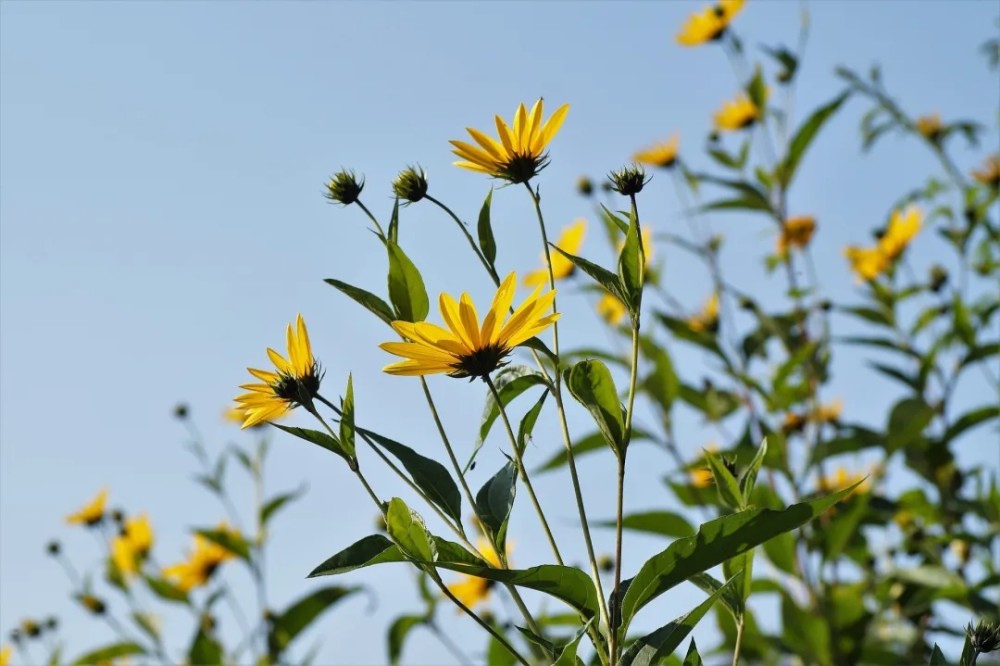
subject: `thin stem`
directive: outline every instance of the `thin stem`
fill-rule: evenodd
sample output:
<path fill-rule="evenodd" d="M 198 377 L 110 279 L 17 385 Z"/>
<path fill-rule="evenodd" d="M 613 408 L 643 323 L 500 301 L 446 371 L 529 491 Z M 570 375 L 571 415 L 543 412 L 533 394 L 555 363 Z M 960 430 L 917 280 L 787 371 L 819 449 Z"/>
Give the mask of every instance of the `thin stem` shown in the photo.
<path fill-rule="evenodd" d="M 737 633 L 735 639 L 735 643 L 732 666 L 738 666 L 739 662 L 741 647 L 744 631 L 744 621 L 741 616 L 737 626 Z"/>
<path fill-rule="evenodd" d="M 438 639 L 447 650 L 457 659 L 460 664 L 472 664 L 471 660 L 461 649 L 461 648 L 448 637 L 447 633 L 442 631 L 432 619 L 426 625 L 429 629 Z"/>
<path fill-rule="evenodd" d="M 490 276 L 496 286 L 499 286 L 500 280 L 494 268 L 490 264 L 474 240 L 466 225 L 451 209 L 441 202 L 428 194 L 423 197 L 436 205 L 449 215 L 456 223 L 465 236 L 470 246 Z"/>
<path fill-rule="evenodd" d="M 371 213 L 369 209 L 364 205 L 360 199 L 357 199 L 355 202 L 366 214 L 368 217 L 376 227 L 379 235 L 383 240 L 388 239 L 382 227 L 375 216 Z"/>
<path fill-rule="evenodd" d="M 561 374 L 556 367 L 552 384 L 559 421 L 579 517 L 591 568 L 591 576 L 597 590 L 601 613 L 607 626 L 611 627 L 609 614 L 591 535 L 578 473 L 561 392 Z M 528 183 L 524 183 L 534 205 L 542 239 L 549 276 L 550 288 L 555 289 L 555 280 L 552 268 L 547 232 L 539 198 Z M 554 355 L 559 358 L 558 322 L 553 322 Z M 605 658 L 595 637 L 595 646 L 603 663 Z M 553 312 L 557 311 L 555 297 L 553 303 Z M 594 638 L 597 630 L 590 634 Z"/>
<path fill-rule="evenodd" d="M 515 461 L 519 474 L 533 504 L 556 560 L 559 565 L 563 565 L 563 560 L 544 513 L 535 493 L 526 468 L 523 463 L 522 455 L 518 443 L 499 393 L 491 378 L 487 375 L 483 377 L 499 409 L 500 414 L 511 443 Z"/>

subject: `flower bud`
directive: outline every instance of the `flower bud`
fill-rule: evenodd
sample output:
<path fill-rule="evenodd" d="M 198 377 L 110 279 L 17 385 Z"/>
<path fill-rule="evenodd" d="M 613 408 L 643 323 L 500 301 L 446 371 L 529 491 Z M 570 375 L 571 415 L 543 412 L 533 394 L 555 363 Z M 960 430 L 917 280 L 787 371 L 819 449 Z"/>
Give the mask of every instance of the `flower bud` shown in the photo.
<path fill-rule="evenodd" d="M 61 544 L 57 541 L 53 540 L 48 543 L 46 547 L 48 554 L 55 556 L 59 555 L 61 551 Z"/>
<path fill-rule="evenodd" d="M 947 271 L 943 266 L 936 264 L 930 269 L 929 286 L 931 290 L 936 293 L 940 291 L 947 282 L 949 276 Z"/>
<path fill-rule="evenodd" d="M 79 598 L 80 603 L 90 612 L 95 615 L 103 615 L 106 610 L 106 605 L 102 600 L 93 595 L 87 594 L 80 596 Z"/>
<path fill-rule="evenodd" d="M 603 554 L 597 558 L 597 563 L 598 567 L 601 571 L 606 573 L 614 570 L 615 562 L 613 557 L 607 554 Z"/>
<path fill-rule="evenodd" d="M 183 403 L 178 403 L 175 407 L 173 412 L 175 417 L 180 420 L 184 420 L 188 417 L 189 413 L 189 409 L 187 405 Z"/>
<path fill-rule="evenodd" d="M 333 202 L 339 203 L 346 206 L 356 202 L 358 199 L 364 187 L 364 178 L 359 182 L 353 171 L 342 170 L 331 177 L 326 187 L 325 197 Z"/>
<path fill-rule="evenodd" d="M 614 191 L 626 196 L 632 196 L 640 192 L 644 186 L 649 181 L 643 168 L 639 165 L 633 164 L 616 171 L 611 172 L 608 177 Z"/>
<path fill-rule="evenodd" d="M 396 197 L 410 203 L 414 203 L 423 199 L 427 192 L 428 188 L 428 184 L 426 173 L 421 167 L 410 166 L 399 173 L 392 183 L 392 188 Z"/>
<path fill-rule="evenodd" d="M 45 626 L 47 630 L 53 631 L 58 628 L 58 619 L 54 616 L 49 616 L 45 621 Z"/>
<path fill-rule="evenodd" d="M 966 627 L 966 632 L 972 647 L 977 653 L 987 653 L 1000 649 L 1000 624 L 984 620 L 980 620 L 974 628 L 971 623 Z"/>
<path fill-rule="evenodd" d="M 583 196 L 588 197 L 592 195 L 594 190 L 594 185 L 591 179 L 586 176 L 580 176 L 577 181 L 577 192 Z"/>
<path fill-rule="evenodd" d="M 37 622 L 29 618 L 24 618 L 21 623 L 21 632 L 29 638 L 36 638 L 41 634 L 42 628 Z"/>

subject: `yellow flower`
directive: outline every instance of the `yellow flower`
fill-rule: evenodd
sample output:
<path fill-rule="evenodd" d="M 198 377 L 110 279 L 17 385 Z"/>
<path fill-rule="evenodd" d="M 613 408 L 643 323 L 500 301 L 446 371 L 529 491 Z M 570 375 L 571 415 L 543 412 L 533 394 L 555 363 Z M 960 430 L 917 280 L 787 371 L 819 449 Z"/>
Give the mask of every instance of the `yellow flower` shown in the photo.
<path fill-rule="evenodd" d="M 1000 152 L 989 156 L 985 159 L 982 167 L 978 170 L 972 170 L 971 175 L 976 181 L 990 187 L 996 187 L 1000 186 Z"/>
<path fill-rule="evenodd" d="M 0 650 L 0 666 L 8 666 L 12 657 L 13 652 L 13 648 L 9 645 L 4 645 Z"/>
<path fill-rule="evenodd" d="M 720 39 L 731 22 L 744 6 L 746 0 L 719 0 L 718 4 L 706 8 L 700 12 L 690 15 L 676 38 L 678 43 L 685 46 L 695 46 Z"/>
<path fill-rule="evenodd" d="M 879 247 L 865 248 L 854 246 L 849 246 L 844 249 L 844 253 L 858 279 L 868 281 L 873 280 L 889 268 L 889 263 Z"/>
<path fill-rule="evenodd" d="M 206 584 L 222 563 L 235 557 L 231 551 L 199 535 L 194 536 L 194 547 L 187 560 L 163 569 L 163 575 L 172 580 L 177 587 L 186 592 Z M 239 531 L 222 522 L 217 529 L 230 535 L 235 538 L 240 536 Z"/>
<path fill-rule="evenodd" d="M 494 581 L 470 575 L 464 575 L 458 582 L 448 585 L 449 591 L 463 604 L 470 609 L 487 600 Z M 496 552 L 487 539 L 480 537 L 477 541 L 477 548 L 487 562 L 496 568 L 500 568 L 501 564 Z M 509 544 L 507 550 L 509 556 L 510 550 Z"/>
<path fill-rule="evenodd" d="M 666 168 L 672 167 L 676 163 L 678 152 L 679 136 L 675 133 L 666 141 L 654 145 L 635 153 L 633 160 L 640 163 L 655 167 Z"/>
<path fill-rule="evenodd" d="M 617 326 L 627 313 L 627 308 L 621 300 L 609 292 L 605 292 L 596 304 L 596 309 L 599 315 L 612 325 Z"/>
<path fill-rule="evenodd" d="M 95 526 L 103 520 L 108 491 L 105 487 L 98 494 L 96 498 L 75 513 L 69 515 L 66 519 L 67 523 L 72 524 L 85 524 L 89 526 Z"/>
<path fill-rule="evenodd" d="M 751 126 L 759 119 L 760 111 L 754 103 L 745 93 L 740 92 L 734 100 L 724 102 L 721 108 L 714 116 L 715 129 L 722 131 L 737 131 Z"/>
<path fill-rule="evenodd" d="M 916 118 L 915 125 L 919 133 L 924 137 L 930 141 L 936 140 L 939 136 L 943 127 L 939 113 L 933 113 Z"/>
<path fill-rule="evenodd" d="M 920 230 L 922 222 L 922 213 L 919 208 L 912 206 L 905 211 L 893 211 L 887 230 L 878 243 L 878 248 L 890 263 L 896 260 L 903 252 Z"/>
<path fill-rule="evenodd" d="M 441 312 L 448 329 L 426 322 L 413 323 L 394 320 L 392 327 L 408 342 L 387 342 L 380 345 L 383 350 L 406 359 L 386 366 L 383 370 L 390 374 L 411 376 L 445 373 L 453 377 L 486 377 L 493 371 L 505 364 L 504 360 L 516 346 L 543 331 L 559 318 L 559 314 L 550 312 L 555 296 L 554 290 L 541 295 L 541 285 L 507 318 L 516 288 L 517 276 L 512 271 L 499 286 L 489 310 L 480 326 L 475 306 L 467 293 L 462 294 L 459 302 L 447 294 L 441 294 L 439 302 Z"/>
<path fill-rule="evenodd" d="M 451 140 L 454 154 L 462 159 L 454 165 L 479 172 L 517 184 L 527 182 L 548 164 L 548 157 L 545 149 L 559 130 L 569 109 L 568 103 L 562 106 L 543 124 L 543 100 L 539 99 L 528 113 L 523 103 L 518 106 L 513 123 L 513 129 L 499 116 L 494 116 L 499 141 L 473 128 L 466 129 L 478 146 L 457 140 Z"/>
<path fill-rule="evenodd" d="M 851 472 L 843 467 L 838 467 L 835 472 L 819 479 L 818 484 L 819 490 L 823 492 L 834 492 L 843 489 L 863 479 L 866 480 L 853 491 L 855 492 L 867 492 L 870 488 L 870 481 L 865 478 L 871 475 L 861 472 Z"/>
<path fill-rule="evenodd" d="M 805 249 L 810 242 L 816 227 L 815 219 L 811 216 L 797 216 L 786 219 L 783 225 L 777 244 L 777 254 L 783 257 L 787 255 L 789 248 Z"/>
<path fill-rule="evenodd" d="M 713 482 L 713 476 L 711 470 L 705 467 L 701 467 L 689 470 L 689 478 L 692 486 L 701 489 L 711 486 Z"/>
<path fill-rule="evenodd" d="M 138 565 L 148 554 L 152 547 L 154 538 L 152 528 L 148 516 L 144 513 L 136 517 L 127 519 L 121 534 L 112 540 L 111 551 L 114 564 L 124 575 L 134 575 L 138 570 Z"/>
<path fill-rule="evenodd" d="M 713 293 L 703 307 L 702 311 L 690 317 L 686 320 L 690 329 L 696 332 L 704 332 L 714 330 L 718 325 L 719 298 L 717 293 Z"/>
<path fill-rule="evenodd" d="M 569 254 L 578 255 L 586 232 L 586 221 L 581 217 L 571 225 L 563 229 L 555 245 L 560 249 Z M 549 253 L 551 260 L 551 264 L 553 276 L 557 280 L 570 276 L 575 271 L 575 265 L 560 252 L 553 250 Z M 530 286 L 545 285 L 549 283 L 549 273 L 546 267 L 529 273 L 525 276 L 524 284 Z M 543 252 L 542 259 L 543 265 L 547 257 Z"/>
<path fill-rule="evenodd" d="M 295 329 L 289 324 L 286 330 L 286 340 L 289 357 L 288 361 L 272 348 L 267 349 L 268 356 L 277 372 L 248 368 L 249 373 L 263 382 L 240 385 L 249 392 L 234 399 L 244 414 L 243 429 L 280 418 L 296 406 L 309 403 L 319 390 L 321 375 L 319 366 L 312 354 L 310 342 L 304 321 L 301 314 L 297 316 Z"/>
<path fill-rule="evenodd" d="M 843 410 L 844 404 L 843 400 L 839 398 L 831 402 L 819 405 L 811 412 L 810 419 L 815 423 L 821 424 L 826 423 L 833 423 L 839 420 Z"/>

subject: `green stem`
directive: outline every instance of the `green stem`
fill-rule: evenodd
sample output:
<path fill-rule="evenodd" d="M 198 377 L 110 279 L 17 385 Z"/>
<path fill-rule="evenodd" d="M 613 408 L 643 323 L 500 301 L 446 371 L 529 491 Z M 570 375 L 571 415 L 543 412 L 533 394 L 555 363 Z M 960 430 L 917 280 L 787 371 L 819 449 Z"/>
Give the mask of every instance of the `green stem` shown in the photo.
<path fill-rule="evenodd" d="M 738 666 L 740 657 L 741 646 L 744 633 L 744 619 L 741 617 L 738 623 L 733 657 L 732 666 Z"/>
<path fill-rule="evenodd" d="M 436 205 L 449 215 L 456 223 L 465 236 L 470 246 L 490 276 L 496 286 L 499 286 L 500 280 L 495 270 L 488 261 L 476 243 L 468 229 L 466 224 L 448 207 L 440 201 L 429 195 L 423 197 Z"/>
<path fill-rule="evenodd" d="M 362 202 L 359 198 L 354 202 L 365 212 L 368 217 L 377 228 L 379 237 L 384 241 L 388 238 L 387 237 L 382 227 L 375 216 L 370 211 Z"/>
<path fill-rule="evenodd" d="M 511 443 L 514 459 L 521 479 L 528 493 L 559 566 L 564 564 L 557 544 L 553 536 L 547 520 L 533 488 L 526 468 L 523 463 L 522 455 L 518 443 L 499 393 L 489 374 L 482 378 L 487 385 L 499 409 L 500 414 Z"/>

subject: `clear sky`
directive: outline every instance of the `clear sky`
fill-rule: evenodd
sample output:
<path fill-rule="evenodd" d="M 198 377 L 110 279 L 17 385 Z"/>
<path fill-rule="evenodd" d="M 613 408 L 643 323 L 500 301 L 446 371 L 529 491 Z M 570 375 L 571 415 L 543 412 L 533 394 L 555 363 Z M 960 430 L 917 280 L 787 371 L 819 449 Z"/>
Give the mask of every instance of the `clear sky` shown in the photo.
<path fill-rule="evenodd" d="M 325 178 L 343 165 L 366 175 L 365 201 L 383 216 L 391 208 L 389 181 L 400 168 L 417 161 L 429 171 L 432 193 L 471 220 L 490 186 L 485 178 L 453 168 L 447 141 L 537 98 L 573 105 L 541 181 L 548 222 L 555 227 L 592 211 L 572 188 L 581 172 L 598 176 L 626 161 L 633 150 L 676 131 L 693 163 L 714 109 L 737 88 L 719 48 L 681 49 L 672 36 L 697 2 L 402 3 L 5 2 L 0 7 L 0 628 L 7 632 L 23 616 L 60 614 L 72 655 L 105 634 L 66 599 L 67 584 L 42 547 L 58 536 L 82 567 L 98 557 L 92 539 L 63 525 L 63 516 L 108 484 L 114 506 L 151 512 L 161 562 L 180 558 L 188 526 L 214 524 L 224 513 L 190 480 L 194 467 L 171 407 L 187 401 L 214 451 L 247 437 L 218 418 L 249 366 L 264 364 L 264 347 L 282 344 L 284 324 L 303 312 L 334 394 L 353 371 L 360 422 L 437 456 L 439 449 L 415 381 L 382 375 L 384 326 L 321 281 L 333 276 L 384 294 L 385 261 L 357 209 L 338 210 L 320 196 Z M 961 168 L 974 167 L 997 142 L 998 85 L 976 49 L 998 31 L 995 2 L 835 2 L 811 2 L 812 32 L 798 90 L 800 114 L 837 94 L 836 64 L 864 71 L 876 61 L 906 110 L 977 119 L 989 126 L 985 148 L 957 153 Z M 817 261 L 824 285 L 841 301 L 854 289 L 839 249 L 881 223 L 893 202 L 938 170 L 927 150 L 891 137 L 862 160 L 856 126 L 866 105 L 856 100 L 827 128 L 802 170 L 791 205 L 818 218 Z M 273 606 L 279 607 L 325 582 L 303 579 L 314 565 L 372 530 L 374 511 L 338 459 L 284 435 L 273 442 L 268 489 L 276 493 L 308 482 L 309 494 L 277 519 L 269 561 Z M 421 609 L 403 566 L 364 571 L 338 582 L 367 584 L 375 602 L 358 597 L 332 611 L 301 647 L 321 640 L 319 664 L 374 664 L 383 661 L 384 627 L 393 615 Z M 468 290 L 483 300 L 491 288 L 449 220 L 427 204 L 404 210 L 400 242 L 424 272 L 429 292 Z M 722 255 L 728 271 L 749 290 L 778 289 L 779 279 L 764 277 L 758 258 L 774 244 L 763 222 L 732 215 L 711 220 L 729 239 Z M 493 197 L 501 267 L 533 269 L 540 249 L 525 193 L 511 187 Z M 838 366 L 832 395 L 843 395 L 849 420 L 881 423 L 897 389 L 862 370 Z M 796 42 L 800 4 L 751 0 L 736 24 L 749 45 Z M 483 387 L 443 378 L 430 382 L 460 449 L 472 445 L 483 400 Z M 636 453 L 627 502 L 633 509 L 661 507 L 669 499 L 659 479 L 672 469 L 660 454 Z M 548 475 L 537 482 L 562 537 L 582 557 L 565 475 Z M 710 292 L 707 277 L 675 254 L 666 254 L 668 284 L 686 303 L 697 304 Z M 640 199 L 647 221 L 664 230 L 681 225 L 670 185 L 661 178 Z M 599 459 L 582 461 L 592 517 L 611 516 L 613 483 Z M 512 529 L 521 566 L 540 562 L 546 553 L 527 506 L 519 506 Z M 584 294 L 563 298 L 569 343 L 599 336 Z M 961 458 L 996 465 L 995 434 L 983 430 L 965 440 Z M 445 608 L 440 620 L 472 652 L 484 644 L 472 623 Z M 448 659 L 433 637 L 417 632 L 407 653 L 419 664 Z M 688 418 L 679 436 L 689 456 L 719 434 Z M 915 243 L 913 263 L 928 266 L 944 247 L 927 232 Z M 635 537 L 625 567 L 630 572 L 663 543 Z M 478 487 L 499 463 L 498 440 L 491 441 L 471 482 Z M 552 429 L 540 428 L 530 456 L 541 462 L 559 445 Z M 704 359 L 677 344 L 672 349 L 687 377 L 696 379 Z M 693 594 L 663 603 L 663 621 L 691 608 Z M 373 482 L 385 496 L 404 492 L 386 474 L 373 473 Z M 695 635 L 710 644 L 715 622 L 707 619 Z M 187 620 L 169 617 L 168 633 L 176 637 Z M 574 434 L 592 429 L 574 411 Z M 590 235 L 593 256 L 601 256 L 596 225 Z M 233 567 L 231 585 L 245 586 L 245 574 Z M 601 550 L 611 550 L 610 534 L 601 534 Z"/>

